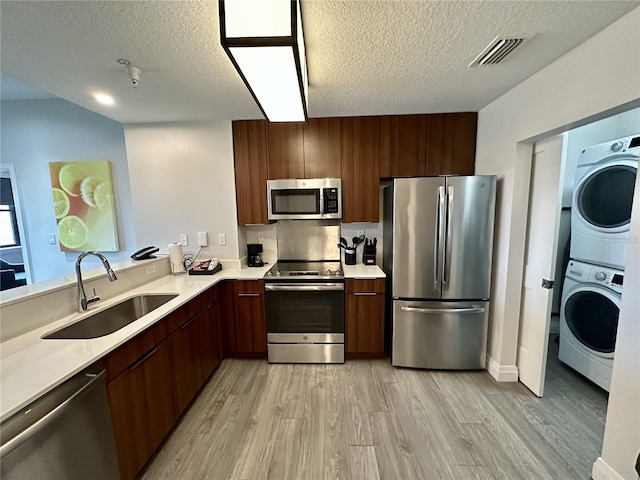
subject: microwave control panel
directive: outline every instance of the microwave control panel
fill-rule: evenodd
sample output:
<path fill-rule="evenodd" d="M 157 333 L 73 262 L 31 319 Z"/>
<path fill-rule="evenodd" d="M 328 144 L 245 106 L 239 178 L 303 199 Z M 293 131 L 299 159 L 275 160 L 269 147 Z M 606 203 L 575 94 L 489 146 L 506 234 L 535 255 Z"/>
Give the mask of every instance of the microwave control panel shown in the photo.
<path fill-rule="evenodd" d="M 335 213 L 339 213 L 338 190 L 337 188 L 323 188 L 324 202 L 324 213 L 327 214 Z"/>

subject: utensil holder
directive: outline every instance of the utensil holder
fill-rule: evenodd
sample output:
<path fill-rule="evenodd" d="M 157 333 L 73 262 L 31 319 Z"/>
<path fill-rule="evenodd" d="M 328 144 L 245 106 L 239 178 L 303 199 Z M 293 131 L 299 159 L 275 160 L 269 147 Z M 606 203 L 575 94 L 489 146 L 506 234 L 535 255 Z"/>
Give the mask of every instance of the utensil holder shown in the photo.
<path fill-rule="evenodd" d="M 344 263 L 347 265 L 355 265 L 356 263 L 356 249 L 351 249 L 348 248 L 344 249 Z"/>

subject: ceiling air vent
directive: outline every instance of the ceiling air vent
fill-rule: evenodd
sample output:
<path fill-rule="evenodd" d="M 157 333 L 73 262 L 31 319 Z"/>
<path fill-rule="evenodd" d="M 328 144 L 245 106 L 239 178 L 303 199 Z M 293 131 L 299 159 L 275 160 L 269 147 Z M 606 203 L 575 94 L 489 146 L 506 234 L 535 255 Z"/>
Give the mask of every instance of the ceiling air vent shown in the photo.
<path fill-rule="evenodd" d="M 469 66 L 470 67 L 475 67 L 483 65 L 496 64 L 500 63 L 519 46 L 524 42 L 524 38 L 515 38 L 505 39 L 498 36 L 477 56 Z"/>

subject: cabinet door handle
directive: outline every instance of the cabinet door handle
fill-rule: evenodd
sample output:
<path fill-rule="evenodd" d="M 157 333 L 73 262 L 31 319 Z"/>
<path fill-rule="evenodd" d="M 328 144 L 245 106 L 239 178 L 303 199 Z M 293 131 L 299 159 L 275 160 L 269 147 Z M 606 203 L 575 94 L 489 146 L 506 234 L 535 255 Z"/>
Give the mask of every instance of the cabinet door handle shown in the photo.
<path fill-rule="evenodd" d="M 237 296 L 240 297 L 258 297 L 261 295 L 258 293 L 238 293 Z"/>
<path fill-rule="evenodd" d="M 357 296 L 374 296 L 378 294 L 375 292 L 354 292 L 354 295 Z"/>
<path fill-rule="evenodd" d="M 197 315 L 194 315 L 194 316 L 180 326 L 180 329 L 183 330 L 186 328 L 196 319 Z"/>
<path fill-rule="evenodd" d="M 132 370 L 136 368 L 148 359 L 154 354 L 155 354 L 159 348 L 155 347 L 132 365 L 128 370 Z"/>

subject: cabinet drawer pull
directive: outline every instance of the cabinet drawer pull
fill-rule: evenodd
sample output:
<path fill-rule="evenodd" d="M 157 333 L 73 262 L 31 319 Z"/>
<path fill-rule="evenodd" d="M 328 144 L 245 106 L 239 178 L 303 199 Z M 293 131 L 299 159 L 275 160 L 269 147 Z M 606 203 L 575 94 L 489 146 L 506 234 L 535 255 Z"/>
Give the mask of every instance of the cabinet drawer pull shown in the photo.
<path fill-rule="evenodd" d="M 261 295 L 258 293 L 238 293 L 237 296 L 240 297 L 258 297 Z"/>
<path fill-rule="evenodd" d="M 357 296 L 374 296 L 378 294 L 375 292 L 354 292 L 354 295 Z"/>
<path fill-rule="evenodd" d="M 186 328 L 196 319 L 197 315 L 194 315 L 193 317 L 184 323 L 180 326 L 180 329 L 183 330 Z"/>
<path fill-rule="evenodd" d="M 157 352 L 158 348 L 156 347 L 155 347 L 132 365 L 128 370 L 132 370 L 136 368 Z"/>

